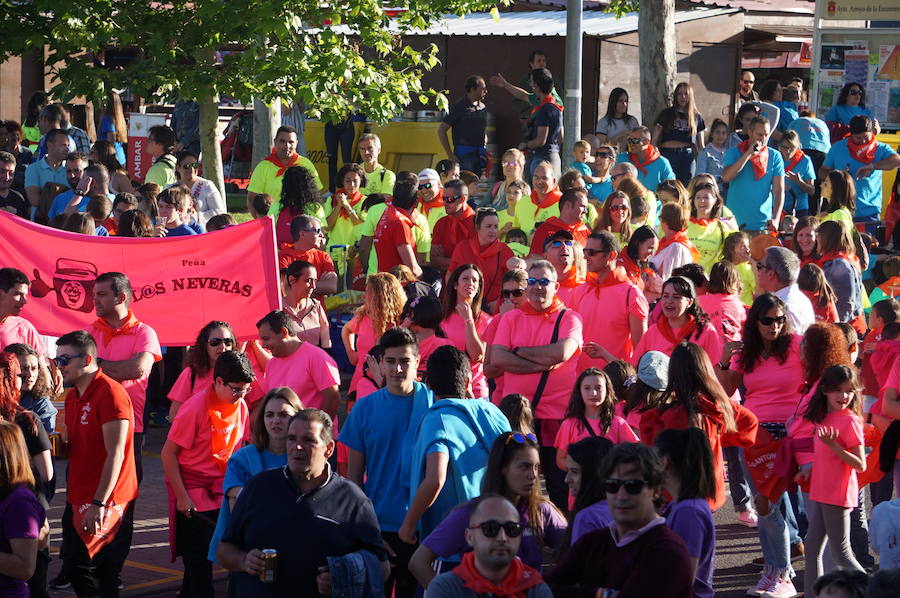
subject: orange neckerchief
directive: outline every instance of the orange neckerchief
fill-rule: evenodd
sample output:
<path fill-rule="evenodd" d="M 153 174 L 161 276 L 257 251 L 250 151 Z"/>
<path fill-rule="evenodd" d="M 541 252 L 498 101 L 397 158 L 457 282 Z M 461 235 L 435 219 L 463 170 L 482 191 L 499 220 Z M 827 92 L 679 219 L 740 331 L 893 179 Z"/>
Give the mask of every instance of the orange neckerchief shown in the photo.
<path fill-rule="evenodd" d="M 276 174 L 276 177 L 282 177 L 287 169 L 298 164 L 300 156 L 296 152 L 291 155 L 286 162 L 282 162 L 278 156 L 275 148 L 273 148 L 271 152 L 264 160 L 276 165 L 279 169 Z"/>
<path fill-rule="evenodd" d="M 506 244 L 496 239 L 490 244 L 485 246 L 480 244 L 476 236 L 465 240 L 464 242 L 468 244 L 473 255 L 479 258 L 489 258 L 500 253 L 504 247 L 508 247 Z"/>
<path fill-rule="evenodd" d="M 97 534 L 92 534 L 87 531 L 84 524 L 87 508 L 91 505 L 72 505 L 72 525 L 83 542 L 90 557 L 93 558 L 101 549 L 115 538 L 121 526 L 124 514 L 123 505 L 109 503 L 106 509 L 102 530 Z"/>
<path fill-rule="evenodd" d="M 542 583 L 542 579 L 539 572 L 521 562 L 518 557 L 513 559 L 508 573 L 500 583 L 496 584 L 482 576 L 476 569 L 474 558 L 474 553 L 470 551 L 464 554 L 460 565 L 453 569 L 453 574 L 462 580 L 465 588 L 471 590 L 472 594 L 480 596 L 487 595 L 505 598 L 525 598 L 527 590 Z"/>
<path fill-rule="evenodd" d="M 629 280 L 635 284 L 641 286 L 642 284 L 641 275 L 643 271 L 641 267 L 623 250 L 619 255 L 616 263 L 623 268 Z"/>
<path fill-rule="evenodd" d="M 689 239 L 685 231 L 680 231 L 669 237 L 667 237 L 660 240 L 657 252 L 657 255 L 663 251 L 667 247 L 673 244 L 678 243 L 683 245 L 688 248 L 695 262 L 699 262 L 701 256 L 699 251 L 693 243 Z"/>
<path fill-rule="evenodd" d="M 588 272 L 586 278 L 586 283 L 599 292 L 600 289 L 607 287 L 612 286 L 626 282 L 630 282 L 630 278 L 627 273 L 624 267 L 619 266 L 614 268 L 607 273 L 601 281 L 597 273 L 593 272 Z"/>
<path fill-rule="evenodd" d="M 753 169 L 755 179 L 758 180 L 764 177 L 767 169 L 769 153 L 769 149 L 768 146 L 764 146 L 761 152 L 753 154 L 749 160 Z M 747 152 L 750 147 L 750 140 L 748 139 L 739 144 L 738 147 L 742 154 Z"/>
<path fill-rule="evenodd" d="M 546 318 L 551 315 L 565 308 L 566 307 L 562 300 L 558 297 L 554 296 L 553 301 L 549 307 L 542 311 L 535 310 L 528 301 L 524 301 L 518 308 L 528 315 L 541 315 Z"/>
<path fill-rule="evenodd" d="M 805 157 L 805 153 L 799 149 L 794 152 L 791 158 L 790 163 L 785 166 L 785 171 L 790 171 Z"/>
<path fill-rule="evenodd" d="M 348 195 L 348 201 L 351 207 L 354 207 L 364 199 L 364 196 L 361 192 L 357 191 L 352 196 Z M 340 217 L 349 218 L 350 215 L 345 208 L 341 208 Z M 346 194 L 346 191 L 342 188 L 340 188 L 335 191 L 335 198 L 341 193 Z"/>
<path fill-rule="evenodd" d="M 109 235 L 113 236 L 117 235 L 117 226 L 114 219 L 111 217 L 107 217 L 100 225 L 106 228 L 109 233 Z"/>
<path fill-rule="evenodd" d="M 689 337 L 697 328 L 695 317 L 690 316 L 687 322 L 675 332 L 672 328 L 667 317 L 663 316 L 657 320 L 657 326 L 661 334 L 671 343 L 676 344 Z"/>
<path fill-rule="evenodd" d="M 555 107 L 561 112 L 564 111 L 564 107 L 558 103 L 554 97 L 550 94 L 541 100 L 541 102 L 532 108 L 530 115 L 533 116 L 537 113 L 540 108 L 547 104 L 553 105 Z"/>
<path fill-rule="evenodd" d="M 585 282 L 585 279 L 579 275 L 577 268 L 573 264 L 569 269 L 558 281 L 560 286 L 563 287 L 570 288 L 579 286 Z"/>
<path fill-rule="evenodd" d="M 877 141 L 873 135 L 869 134 L 868 139 L 864 144 L 858 145 L 854 143 L 850 137 L 847 138 L 847 146 L 851 157 L 864 164 L 871 164 L 874 160 L 877 147 Z"/>
<path fill-rule="evenodd" d="M 886 295 L 893 298 L 900 295 L 900 276 L 894 276 L 889 279 L 884 283 L 878 286 Z"/>
<path fill-rule="evenodd" d="M 834 252 L 829 252 L 819 258 L 819 259 L 814 262 L 824 269 L 824 264 L 836 259 L 843 258 L 853 265 L 858 270 L 862 270 L 857 256 L 838 251 L 832 251 Z"/>
<path fill-rule="evenodd" d="M 426 202 L 419 198 L 419 202 L 423 215 L 427 218 L 430 211 L 444 206 L 443 197 L 443 188 L 438 188 L 434 198 L 430 202 Z"/>
<path fill-rule="evenodd" d="M 557 204 L 562 195 L 562 193 L 556 185 L 554 188 L 547 192 L 543 200 L 544 201 L 539 201 L 536 189 L 532 189 L 531 198 L 532 203 L 536 206 L 535 211 L 535 218 L 540 210 L 548 208 L 555 204 Z"/>
<path fill-rule="evenodd" d="M 646 158 L 643 162 L 637 153 L 629 153 L 628 156 L 630 161 L 640 170 L 643 175 L 647 174 L 646 166 L 652 163 L 659 158 L 661 154 L 657 148 L 651 144 L 648 144 L 645 150 Z"/>
<path fill-rule="evenodd" d="M 133 313 L 133 311 L 129 308 L 125 322 L 118 328 L 114 328 L 107 323 L 105 319 L 99 317 L 93 324 L 100 332 L 103 338 L 103 344 L 108 345 L 111 340 L 116 336 L 127 333 L 131 329 L 140 324 L 140 322 Z"/>
<path fill-rule="evenodd" d="M 210 386 L 206 396 L 206 408 L 210 421 L 211 457 L 222 472 L 226 471 L 228 461 L 240 442 L 243 432 L 243 419 L 241 415 L 241 401 L 231 404 L 217 400 L 214 389 Z"/>
<path fill-rule="evenodd" d="M 708 218 L 690 217 L 690 222 L 706 227 L 718 220 L 715 218 Z"/>

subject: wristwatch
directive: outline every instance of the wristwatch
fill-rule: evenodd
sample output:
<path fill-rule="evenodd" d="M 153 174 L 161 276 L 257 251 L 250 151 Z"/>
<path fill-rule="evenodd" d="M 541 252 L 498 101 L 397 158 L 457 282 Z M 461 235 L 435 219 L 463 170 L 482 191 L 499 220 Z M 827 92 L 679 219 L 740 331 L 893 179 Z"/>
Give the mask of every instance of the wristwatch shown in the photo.
<path fill-rule="evenodd" d="M 103 502 L 97 499 L 92 499 L 91 502 L 92 505 L 97 506 L 103 508 L 107 507 L 106 506 Z"/>

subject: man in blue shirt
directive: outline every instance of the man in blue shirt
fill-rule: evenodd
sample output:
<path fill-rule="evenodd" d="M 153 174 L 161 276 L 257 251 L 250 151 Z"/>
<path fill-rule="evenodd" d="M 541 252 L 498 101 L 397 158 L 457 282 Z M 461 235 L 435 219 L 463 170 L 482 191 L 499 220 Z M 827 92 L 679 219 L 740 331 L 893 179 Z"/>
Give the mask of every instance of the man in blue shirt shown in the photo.
<path fill-rule="evenodd" d="M 359 399 L 341 429 L 339 441 L 348 447 L 348 479 L 358 484 L 372 501 L 384 541 L 396 555 L 396 561 L 390 578 L 386 581 L 385 595 L 391 595 L 392 588 L 398 598 L 411 598 L 415 595 L 417 582 L 407 568 L 408 562 L 417 545 L 400 541 L 398 533 L 409 505 L 410 453 L 420 421 L 434 400 L 434 395 L 425 385 L 416 381 L 419 361 L 418 344 L 416 337 L 408 328 L 393 327 L 384 333 L 379 342 L 384 351 L 380 364 L 386 387 Z"/>
<path fill-rule="evenodd" d="M 726 152 L 722 177 L 724 182 L 729 183 L 726 205 L 734 214 L 741 229 L 751 233 L 761 232 L 771 228 L 777 230 L 784 201 L 784 164 L 781 154 L 766 145 L 771 132 L 769 120 L 764 117 L 754 117 L 749 124 L 749 138 Z"/>
<path fill-rule="evenodd" d="M 847 170 L 856 183 L 856 207 L 854 221 L 867 223 L 867 230 L 874 227 L 880 218 L 882 203 L 882 171 L 900 168 L 900 156 L 888 145 L 877 141 L 874 132 L 874 123 L 870 117 L 863 115 L 857 115 L 850 120 L 850 136 L 833 144 L 819 172 L 819 178 L 824 179 L 831 170 Z"/>
<path fill-rule="evenodd" d="M 664 180 L 677 178 L 668 159 L 660 155 L 659 150 L 650 143 L 651 137 L 650 130 L 646 127 L 642 126 L 636 128 L 631 131 L 627 140 L 629 151 L 620 153 L 617 157 L 616 163 L 630 162 L 638 169 L 638 180 L 649 190 L 654 192 L 659 184 Z"/>
<path fill-rule="evenodd" d="M 57 216 L 62 214 L 67 215 L 77 212 L 85 212 L 91 197 L 96 196 L 106 196 L 111 200 L 115 199 L 115 195 L 109 192 L 109 173 L 104 165 L 97 163 L 88 165 L 87 158 L 77 151 L 67 156 L 66 163 L 67 178 L 72 189 L 60 194 L 55 197 L 48 213 L 51 222 Z M 74 203 L 77 196 L 79 203 Z"/>
<path fill-rule="evenodd" d="M 40 200 L 41 193 L 46 183 L 56 183 L 66 187 L 70 186 L 64 164 L 66 158 L 69 153 L 69 146 L 70 140 L 65 130 L 55 129 L 48 132 L 44 137 L 47 147 L 47 155 L 27 166 L 25 173 L 25 185 L 26 197 L 32 208 L 36 208 Z"/>
<path fill-rule="evenodd" d="M 46 134 L 40 141 L 34 159 L 41 159 L 47 154 L 46 133 L 57 128 L 65 130 L 69 137 L 69 152 L 79 152 L 89 155 L 91 151 L 91 142 L 86 132 L 70 123 L 70 116 L 65 106 L 59 103 L 46 105 L 41 111 L 39 117 L 39 129 Z"/>

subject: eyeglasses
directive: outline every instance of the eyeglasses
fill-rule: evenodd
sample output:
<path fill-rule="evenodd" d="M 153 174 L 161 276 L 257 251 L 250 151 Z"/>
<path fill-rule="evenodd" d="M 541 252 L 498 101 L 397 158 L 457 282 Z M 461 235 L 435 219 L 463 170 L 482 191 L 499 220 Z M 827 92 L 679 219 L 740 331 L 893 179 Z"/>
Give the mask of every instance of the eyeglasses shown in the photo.
<path fill-rule="evenodd" d="M 250 389 L 250 385 L 249 384 L 245 386 L 240 388 L 236 388 L 227 383 L 226 386 L 231 392 L 232 396 L 237 397 L 241 397 L 245 396 L 249 393 Z"/>
<path fill-rule="evenodd" d="M 553 281 L 547 278 L 527 278 L 527 285 L 531 287 L 538 285 L 544 287 L 549 286 Z"/>
<path fill-rule="evenodd" d="M 432 187 L 432 183 L 428 182 L 430 183 L 419 184 L 418 186 L 418 190 L 429 189 L 433 188 Z"/>
<path fill-rule="evenodd" d="M 628 494 L 635 495 L 639 494 L 648 483 L 644 480 L 640 479 L 620 480 L 622 479 L 609 478 L 604 481 L 604 489 L 607 494 L 617 494 L 619 490 L 623 485 Z"/>
<path fill-rule="evenodd" d="M 640 145 L 644 142 L 644 138 L 628 138 L 627 140 L 628 144 L 635 145 Z"/>
<path fill-rule="evenodd" d="M 180 165 L 181 168 L 186 169 L 199 169 L 200 164 L 197 162 L 193 162 L 191 163 L 187 163 Z"/>
<path fill-rule="evenodd" d="M 510 434 L 506 439 L 504 443 L 508 445 L 510 441 L 514 441 L 518 444 L 526 444 L 527 441 L 531 441 L 533 443 L 537 443 L 537 437 L 532 433 L 523 434 L 519 432 L 515 432 Z"/>
<path fill-rule="evenodd" d="M 553 248 L 559 248 L 564 245 L 567 247 L 573 247 L 575 241 L 569 240 L 555 240 L 548 245 Z"/>
<path fill-rule="evenodd" d="M 524 293 L 524 289 L 504 290 L 500 291 L 503 298 L 517 297 L 521 297 Z"/>
<path fill-rule="evenodd" d="M 230 338 L 221 338 L 213 337 L 208 340 L 208 345 L 211 347 L 217 347 L 223 343 L 229 347 L 233 347 L 236 339 Z"/>
<path fill-rule="evenodd" d="M 617 205 L 612 205 L 610 206 L 610 210 L 618 210 L 625 211 L 631 208 L 628 205 L 624 204 L 619 204 Z"/>
<path fill-rule="evenodd" d="M 859 89 L 853 89 L 848 92 L 849 95 L 858 96 L 859 96 L 863 95 L 863 91 Z"/>
<path fill-rule="evenodd" d="M 323 229 L 319 228 L 303 228 L 305 229 L 300 229 L 300 232 L 311 232 L 317 234 L 321 234 Z"/>
<path fill-rule="evenodd" d="M 786 320 L 786 316 L 782 315 L 782 316 L 771 317 L 767 316 L 760 317 L 759 320 L 760 323 L 765 326 L 769 326 L 776 323 L 779 324 L 784 324 Z"/>
<path fill-rule="evenodd" d="M 610 250 L 600 250 L 588 248 L 583 248 L 583 252 L 585 256 L 590 257 L 600 254 L 608 254 Z"/>
<path fill-rule="evenodd" d="M 483 535 L 488 538 L 495 538 L 502 528 L 507 537 L 514 538 L 520 536 L 523 530 L 522 524 L 518 522 L 507 521 L 502 523 L 495 520 L 489 520 L 473 526 L 469 526 L 469 529 L 480 529 Z"/>
<path fill-rule="evenodd" d="M 742 83 L 749 85 L 753 85 L 755 82 L 755 80 L 742 80 Z"/>
<path fill-rule="evenodd" d="M 68 363 L 74 359 L 81 358 L 85 357 L 85 354 L 68 355 L 64 354 L 53 358 L 53 361 L 57 367 L 65 367 Z"/>
<path fill-rule="evenodd" d="M 505 161 L 507 162 L 503 162 L 503 166 L 506 167 L 514 167 L 519 165 L 519 163 L 515 161 Z"/>
<path fill-rule="evenodd" d="M 444 195 L 443 198 L 444 203 L 452 203 L 458 200 L 463 197 L 462 195 L 458 195 L 452 196 Z"/>

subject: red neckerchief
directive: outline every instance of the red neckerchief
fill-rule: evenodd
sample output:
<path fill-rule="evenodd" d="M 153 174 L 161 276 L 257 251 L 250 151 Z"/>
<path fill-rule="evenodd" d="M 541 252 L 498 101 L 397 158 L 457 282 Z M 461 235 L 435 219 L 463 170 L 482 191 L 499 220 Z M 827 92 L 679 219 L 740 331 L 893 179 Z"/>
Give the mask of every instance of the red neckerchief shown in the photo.
<path fill-rule="evenodd" d="M 140 322 L 129 308 L 125 321 L 119 328 L 113 328 L 102 318 L 98 318 L 93 325 L 102 335 L 104 345 L 108 345 L 111 340 L 116 336 L 127 333 L 131 329 L 140 324 Z"/>
<path fill-rule="evenodd" d="M 463 241 L 468 244 L 473 255 L 479 258 L 488 258 L 498 254 L 508 245 L 496 239 L 490 244 L 485 246 L 480 244 L 476 236 Z"/>
<path fill-rule="evenodd" d="M 675 332 L 672 328 L 667 317 L 663 316 L 657 320 L 657 326 L 661 334 L 670 342 L 674 345 L 676 345 L 685 339 L 690 337 L 696 329 L 697 325 L 694 317 L 690 315 L 687 322 Z"/>
<path fill-rule="evenodd" d="M 429 202 L 425 202 L 420 197 L 419 201 L 423 214 L 427 218 L 430 211 L 444 206 L 443 197 L 443 189 L 439 188 L 436 193 L 434 198 Z"/>
<path fill-rule="evenodd" d="M 797 149 L 792 156 L 790 163 L 785 166 L 785 171 L 792 171 L 795 166 L 805 157 L 805 153 L 801 150 Z"/>
<path fill-rule="evenodd" d="M 542 311 L 535 310 L 528 301 L 524 301 L 518 308 L 528 315 L 541 315 L 546 318 L 551 315 L 565 308 L 566 307 L 562 300 L 558 297 L 554 296 L 553 301 L 548 308 Z"/>
<path fill-rule="evenodd" d="M 348 195 L 348 201 L 351 207 L 354 207 L 364 199 L 364 196 L 361 192 L 357 191 L 352 196 Z M 342 208 L 339 217 L 349 218 L 350 216 L 346 209 Z M 340 188 L 335 191 L 335 197 L 342 193 L 346 194 L 346 191 L 342 188 Z"/>
<path fill-rule="evenodd" d="M 645 150 L 646 158 L 643 162 L 637 153 L 629 153 L 628 156 L 630 161 L 640 170 L 643 175 L 647 174 L 646 166 L 652 163 L 659 158 L 661 154 L 657 148 L 651 144 L 648 144 Z"/>
<path fill-rule="evenodd" d="M 624 250 L 618 255 L 617 264 L 622 267 L 631 282 L 635 284 L 640 284 L 642 269 Z"/>
<path fill-rule="evenodd" d="M 464 587 L 472 591 L 475 596 L 487 595 L 505 598 L 525 598 L 527 590 L 542 583 L 542 579 L 538 571 L 526 565 L 516 556 L 512 562 L 508 573 L 500 584 L 495 584 L 481 575 L 476 569 L 473 552 L 468 552 L 463 555 L 461 564 L 453 569 L 453 574 L 460 578 L 464 583 Z"/>
<path fill-rule="evenodd" d="M 108 544 L 116 537 L 122 522 L 124 511 L 123 505 L 109 503 L 105 509 L 103 526 L 98 534 L 90 534 L 85 528 L 84 522 L 87 509 L 91 506 L 90 504 L 78 505 L 72 505 L 72 525 L 83 542 L 90 557 L 93 558 L 104 546 Z"/>
<path fill-rule="evenodd" d="M 754 153 L 749 160 L 754 172 L 755 179 L 758 180 L 764 177 L 767 169 L 769 147 L 764 145 L 762 151 L 758 153 Z M 750 140 L 748 139 L 739 144 L 738 147 L 742 154 L 747 152 L 750 147 Z"/>
<path fill-rule="evenodd" d="M 718 220 L 715 218 L 707 218 L 691 217 L 690 222 L 706 227 Z"/>
<path fill-rule="evenodd" d="M 894 276 L 889 279 L 884 283 L 878 286 L 887 296 L 893 298 L 900 295 L 900 276 Z"/>
<path fill-rule="evenodd" d="M 832 251 L 834 252 L 829 252 L 819 258 L 819 259 L 814 262 L 824 269 L 824 264 L 833 260 L 842 258 L 846 260 L 858 270 L 862 270 L 857 256 L 838 251 Z"/>
<path fill-rule="evenodd" d="M 699 250 L 696 247 L 689 239 L 685 231 L 680 231 L 669 237 L 667 237 L 660 240 L 657 252 L 657 255 L 663 251 L 667 247 L 676 243 L 681 244 L 688 248 L 695 262 L 699 261 L 701 257 Z"/>
<path fill-rule="evenodd" d="M 558 281 L 561 287 L 572 288 L 582 285 L 585 281 L 585 279 L 579 275 L 577 268 L 573 264 L 569 269 Z"/>
<path fill-rule="evenodd" d="M 106 228 L 110 235 L 113 236 L 117 235 L 117 226 L 114 219 L 111 217 L 106 218 L 100 225 Z"/>
<path fill-rule="evenodd" d="M 593 272 L 588 272 L 586 278 L 587 284 L 599 292 L 600 289 L 631 281 L 624 267 L 619 266 L 614 268 L 608 272 L 601 281 L 597 273 Z"/>
<path fill-rule="evenodd" d="M 874 160 L 877 147 L 877 141 L 873 135 L 869 134 L 867 141 L 861 145 L 854 144 L 851 137 L 847 137 L 847 145 L 850 155 L 856 160 L 865 164 L 871 164 Z"/>
<path fill-rule="evenodd" d="M 244 430 L 240 401 L 232 404 L 220 401 L 216 398 L 214 389 L 210 387 L 205 398 L 207 415 L 210 419 L 210 439 L 211 457 L 224 475 L 228 461 L 240 443 Z"/>
<path fill-rule="evenodd" d="M 586 230 L 589 235 L 591 230 L 585 225 L 583 221 L 578 221 L 573 224 L 567 224 L 558 217 L 552 216 L 543 223 L 554 228 L 554 233 L 558 230 L 565 230 L 569 232 L 577 238 L 577 237 Z"/>
<path fill-rule="evenodd" d="M 391 218 L 392 217 L 397 219 L 404 223 L 411 228 L 413 227 L 417 227 L 417 225 L 412 219 L 410 214 L 403 210 L 392 205 L 388 206 L 388 210 L 393 212 L 385 212 L 392 214 Z"/>
<path fill-rule="evenodd" d="M 536 206 L 535 211 L 535 218 L 540 210 L 550 207 L 558 203 L 562 195 L 562 193 L 556 185 L 554 188 L 547 192 L 543 200 L 544 201 L 539 201 L 537 192 L 534 188 L 531 193 L 531 202 Z"/>
<path fill-rule="evenodd" d="M 279 169 L 276 174 L 276 178 L 283 176 L 287 168 L 297 165 L 300 157 L 296 152 L 291 155 L 286 162 L 282 162 L 278 156 L 275 148 L 273 148 L 271 152 L 264 160 L 276 165 Z"/>
<path fill-rule="evenodd" d="M 532 108 L 530 115 L 533 116 L 539 111 L 541 107 L 547 104 L 553 105 L 555 107 L 561 112 L 564 111 L 564 107 L 558 103 L 551 93 L 540 101 L 541 102 Z"/>

